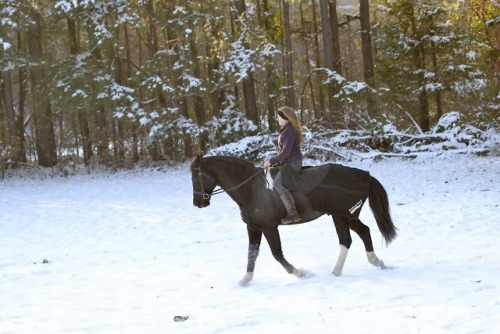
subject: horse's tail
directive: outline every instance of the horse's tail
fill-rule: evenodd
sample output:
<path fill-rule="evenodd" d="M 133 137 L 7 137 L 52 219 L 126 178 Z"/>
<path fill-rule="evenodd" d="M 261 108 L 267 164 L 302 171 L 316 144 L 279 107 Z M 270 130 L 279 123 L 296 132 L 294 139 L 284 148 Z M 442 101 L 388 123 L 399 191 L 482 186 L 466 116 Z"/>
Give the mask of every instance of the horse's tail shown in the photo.
<path fill-rule="evenodd" d="M 397 235 L 396 228 L 392 221 L 389 204 L 388 197 L 386 191 L 382 185 L 377 179 L 372 176 L 371 179 L 368 193 L 369 203 L 371 209 L 373 213 L 379 229 L 387 245 L 388 245 L 394 240 Z"/>

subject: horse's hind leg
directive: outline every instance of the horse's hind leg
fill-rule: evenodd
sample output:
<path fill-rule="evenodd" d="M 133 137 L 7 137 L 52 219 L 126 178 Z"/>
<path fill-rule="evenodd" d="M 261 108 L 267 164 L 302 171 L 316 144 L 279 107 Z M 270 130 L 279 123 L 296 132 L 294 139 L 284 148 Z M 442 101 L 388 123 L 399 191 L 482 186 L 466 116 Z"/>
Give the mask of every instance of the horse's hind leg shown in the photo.
<path fill-rule="evenodd" d="M 333 270 L 333 274 L 336 276 L 340 276 L 343 270 L 344 265 L 348 254 L 348 251 L 352 243 L 352 239 L 350 235 L 348 218 L 343 217 L 339 216 L 333 216 L 333 220 L 339 240 L 340 247 L 340 251 L 338 259 L 336 264 Z"/>
<path fill-rule="evenodd" d="M 384 262 L 378 258 L 374 252 L 373 244 L 371 236 L 369 227 L 364 224 L 358 219 L 349 219 L 349 228 L 356 232 L 363 242 L 367 253 L 367 257 L 369 262 L 373 265 L 377 267 L 385 268 Z"/>
<path fill-rule="evenodd" d="M 240 280 L 239 284 L 243 286 L 248 285 L 253 278 L 256 260 L 258 256 L 262 237 L 262 231 L 247 225 L 248 238 L 249 238 L 248 254 L 247 271 L 244 277 Z"/>

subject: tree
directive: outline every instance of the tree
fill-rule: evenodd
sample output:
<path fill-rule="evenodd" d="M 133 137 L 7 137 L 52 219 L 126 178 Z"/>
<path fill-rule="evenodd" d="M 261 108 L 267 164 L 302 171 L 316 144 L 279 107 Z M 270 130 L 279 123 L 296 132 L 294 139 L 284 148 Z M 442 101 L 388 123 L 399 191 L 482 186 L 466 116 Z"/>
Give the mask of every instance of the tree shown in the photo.
<path fill-rule="evenodd" d="M 0 142 L 4 143 L 0 147 L 0 155 L 14 164 L 27 162 L 25 143 L 25 130 L 24 125 L 25 121 L 26 83 L 26 57 L 25 52 L 26 44 L 22 37 L 25 32 L 21 30 L 31 21 L 29 14 L 29 8 L 28 4 L 12 0 L 5 0 L 0 5 L 0 66 L 2 74 L 0 80 L 1 91 L 0 104 Z"/>
<path fill-rule="evenodd" d="M 292 108 L 296 108 L 295 93 L 295 87 L 293 75 L 293 51 L 291 35 L 289 5 L 289 1 L 283 0 L 283 9 L 284 41 L 284 76 L 285 82 L 286 100 L 286 104 Z"/>
<path fill-rule="evenodd" d="M 35 65 L 31 66 L 30 70 L 31 84 L 31 104 L 32 108 L 31 113 L 34 122 L 35 132 L 36 150 L 39 164 L 44 167 L 50 167 L 55 166 L 57 162 L 57 158 L 54 128 L 52 117 L 52 111 L 49 97 L 45 89 L 46 85 L 45 68 L 43 61 L 42 36 L 42 28 L 41 24 L 42 20 L 41 14 L 35 11 L 33 14 L 33 23 L 27 28 L 29 50 L 30 56 Z"/>
<path fill-rule="evenodd" d="M 315 0 L 311 0 L 313 30 L 315 62 L 316 69 L 321 68 L 321 57 L 320 50 L 318 29 L 317 22 L 316 5 Z M 325 99 L 324 88 L 321 83 L 321 79 L 319 75 L 316 75 L 316 85 L 318 92 L 318 102 L 319 108 L 322 113 L 325 109 Z M 315 112 L 314 115 L 316 118 L 320 118 L 320 113 L 314 108 Z"/>
<path fill-rule="evenodd" d="M 266 84 L 265 97 L 265 108 L 267 116 L 267 124 L 270 132 L 274 132 L 276 129 L 276 102 L 278 82 L 278 75 L 274 65 L 274 58 L 275 54 L 279 53 L 277 46 L 276 48 L 277 36 L 276 26 L 273 23 L 273 13 L 270 8 L 268 0 L 262 0 L 262 8 L 260 11 L 262 19 L 261 27 L 265 33 L 267 46 L 265 48 L 266 52 L 264 57 L 265 65 L 265 80 Z"/>
<path fill-rule="evenodd" d="M 321 22 L 322 29 L 325 67 L 329 70 L 333 72 L 333 76 L 338 75 L 340 76 L 341 72 L 339 37 L 338 21 L 336 5 L 336 1 L 320 0 Z M 339 92 L 339 87 L 338 82 L 332 80 L 329 84 L 328 90 L 329 112 L 325 114 L 328 120 L 337 126 L 342 122 L 342 114 L 341 107 L 335 97 Z"/>
<path fill-rule="evenodd" d="M 435 120 L 447 110 L 465 110 L 463 102 L 477 96 L 478 89 L 483 87 L 487 84 L 486 76 L 479 66 L 478 59 L 482 48 L 481 43 L 470 34 L 466 32 L 452 19 L 456 9 L 447 5 L 428 0 L 422 0 L 417 3 L 406 0 L 384 1 L 383 15 L 387 15 L 385 23 L 381 28 L 378 41 L 378 67 L 382 84 L 391 89 L 386 98 L 416 119 L 422 131 L 428 131 Z M 435 96 L 434 103 L 430 97 Z M 469 115 L 472 111 L 466 111 Z"/>
<path fill-rule="evenodd" d="M 369 0 L 360 0 L 360 12 L 361 34 L 361 46 L 363 57 L 363 71 L 364 79 L 368 86 L 375 89 L 374 65 L 373 58 L 371 30 L 370 15 Z M 367 101 L 367 110 L 371 117 L 376 117 L 376 109 L 374 100 L 369 94 Z"/>
<path fill-rule="evenodd" d="M 189 36 L 189 47 L 191 54 L 191 58 L 192 70 L 194 78 L 201 80 L 201 71 L 199 61 L 198 49 L 196 36 L 194 33 L 194 25 L 189 28 L 193 32 Z M 207 118 L 203 96 L 199 91 L 195 91 L 193 96 L 194 104 L 194 108 L 197 121 L 199 126 L 204 126 L 206 122 Z M 208 133 L 203 133 L 200 139 L 200 148 L 203 152 L 205 150 L 208 140 Z"/>
<path fill-rule="evenodd" d="M 92 142 L 90 136 L 90 132 L 87 114 L 87 110 L 82 106 L 77 112 L 78 116 L 78 120 L 80 135 L 82 139 L 83 159 L 85 165 L 88 165 L 93 154 L 92 151 Z M 80 44 L 77 35 L 77 31 L 76 22 L 74 18 L 67 16 L 68 35 L 69 45 L 70 54 L 75 57 L 79 54 L 80 50 Z"/>
<path fill-rule="evenodd" d="M 254 73 L 252 70 L 248 70 L 242 80 L 245 110 L 247 118 L 252 121 L 258 126 L 259 122 L 258 117 L 257 102 L 254 83 Z M 245 0 L 234 0 L 234 4 L 236 9 L 236 22 L 239 28 L 236 38 L 238 43 L 241 43 L 242 51 L 244 52 L 249 49 L 249 45 L 245 36 L 246 32 L 245 26 L 247 21 L 245 18 L 246 16 L 246 7 Z"/>
<path fill-rule="evenodd" d="M 2 0 L 0 4 L 0 152 L 3 158 L 18 162 L 40 159 L 40 165 L 64 164 L 68 159 L 91 166 L 96 163 L 118 166 L 139 161 L 182 161 L 190 158 L 195 147 L 215 147 L 259 132 L 276 131 L 275 113 L 278 103 L 296 105 L 305 126 L 316 128 L 318 118 L 334 128 L 373 126 L 380 111 L 391 122 L 405 128 L 416 123 L 421 132 L 431 128 L 442 114 L 456 110 L 483 128 L 495 122 L 499 104 L 498 91 L 498 7 L 492 2 L 480 0 L 459 1 L 359 0 L 359 13 L 346 14 L 333 0 L 290 1 L 250 0 L 208 0 L 201 2 L 168 0 L 55 0 L 24 1 Z M 377 109 L 374 101 L 385 106 Z"/>
<path fill-rule="evenodd" d="M 3 107 L 3 120 L 5 123 L 7 129 L 6 134 L 2 137 L 8 138 L 8 142 L 13 142 L 16 136 L 16 123 L 15 119 L 14 98 L 13 87 L 11 77 L 11 70 L 3 70 L 2 73 L 2 82 L 1 86 Z"/>

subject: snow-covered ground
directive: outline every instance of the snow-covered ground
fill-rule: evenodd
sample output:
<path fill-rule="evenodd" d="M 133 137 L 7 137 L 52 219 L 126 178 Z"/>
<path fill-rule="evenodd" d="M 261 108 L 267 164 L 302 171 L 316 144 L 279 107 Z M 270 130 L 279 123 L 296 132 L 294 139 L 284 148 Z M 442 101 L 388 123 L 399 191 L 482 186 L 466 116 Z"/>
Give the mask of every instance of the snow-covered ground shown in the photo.
<path fill-rule="evenodd" d="M 240 219 L 238 207 L 224 194 L 215 196 L 210 207 L 199 209 L 192 206 L 192 189 L 188 168 L 138 170 L 105 175 L 101 174 L 40 178 L 13 177 L 0 182 L 0 333 L 346 333 L 495 333 L 500 326 L 500 158 L 445 154 L 411 160 L 356 161 L 348 164 L 368 170 L 387 188 L 399 236 L 388 248 L 384 245 L 368 206 L 363 209 L 361 218 L 371 229 L 377 255 L 394 269 L 382 270 L 372 267 L 367 261 L 361 241 L 356 235 L 341 277 L 330 274 L 340 249 L 331 218 L 326 216 L 308 224 L 280 227 L 285 255 L 293 265 L 313 272 L 314 276 L 302 279 L 288 275 L 272 257 L 267 244 L 263 243 L 253 282 L 245 288 L 238 285 L 245 272 L 247 245 L 246 229 Z M 187 321 L 175 322 L 174 316 L 188 316 Z"/>

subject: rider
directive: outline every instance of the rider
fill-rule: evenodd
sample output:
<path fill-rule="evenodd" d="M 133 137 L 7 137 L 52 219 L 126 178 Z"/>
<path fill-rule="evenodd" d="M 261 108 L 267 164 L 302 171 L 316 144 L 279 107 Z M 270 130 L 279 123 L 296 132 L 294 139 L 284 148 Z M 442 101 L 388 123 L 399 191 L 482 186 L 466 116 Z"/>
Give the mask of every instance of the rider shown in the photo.
<path fill-rule="evenodd" d="M 279 108 L 277 116 L 277 120 L 281 128 L 279 132 L 278 143 L 278 150 L 276 155 L 264 163 L 264 168 L 268 168 L 277 164 L 279 165 L 286 164 L 297 172 L 301 170 L 303 156 L 300 147 L 304 140 L 300 122 L 297 117 L 293 108 L 286 106 Z M 282 172 L 280 171 L 274 180 L 273 185 L 283 202 L 288 214 L 282 221 L 283 224 L 288 224 L 298 222 L 302 219 L 298 213 L 293 198 L 288 189 L 283 186 L 282 181 Z"/>

